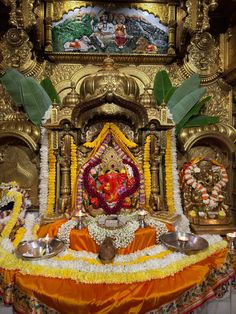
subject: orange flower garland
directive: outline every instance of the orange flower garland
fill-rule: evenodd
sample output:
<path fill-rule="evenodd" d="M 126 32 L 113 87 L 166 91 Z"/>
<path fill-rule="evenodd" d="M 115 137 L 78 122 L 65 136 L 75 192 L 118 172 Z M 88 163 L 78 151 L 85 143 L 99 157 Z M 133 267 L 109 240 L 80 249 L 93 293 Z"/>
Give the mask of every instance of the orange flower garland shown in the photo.
<path fill-rule="evenodd" d="M 145 190 L 146 200 L 146 204 L 148 207 L 151 193 L 151 182 L 150 163 L 150 149 L 151 137 L 149 134 L 146 138 L 146 141 L 144 147 L 144 167 L 143 165 L 144 173 Z"/>
<path fill-rule="evenodd" d="M 72 138 L 71 136 L 71 166 L 70 170 L 71 174 L 71 182 L 72 196 L 73 194 L 73 189 L 75 188 L 77 177 L 77 148 L 74 142 L 73 136 Z"/>

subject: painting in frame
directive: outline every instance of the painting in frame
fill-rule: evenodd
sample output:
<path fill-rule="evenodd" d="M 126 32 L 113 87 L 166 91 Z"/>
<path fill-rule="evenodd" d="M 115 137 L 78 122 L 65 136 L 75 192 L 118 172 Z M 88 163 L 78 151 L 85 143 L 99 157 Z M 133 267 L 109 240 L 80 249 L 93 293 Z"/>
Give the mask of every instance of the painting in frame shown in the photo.
<path fill-rule="evenodd" d="M 173 54 L 174 49 L 170 51 L 170 47 L 174 48 L 174 43 L 170 43 L 170 30 L 167 21 L 171 20 L 167 15 L 169 11 L 167 4 L 147 3 L 134 3 L 130 4 L 124 3 L 113 4 L 108 6 L 107 3 L 90 1 L 88 2 L 77 1 L 76 7 L 68 7 L 61 10 L 61 16 L 57 11 L 57 16 L 51 19 L 51 33 L 48 37 L 52 39 L 49 48 L 45 50 L 51 55 L 63 59 L 74 58 L 90 57 L 94 60 L 98 57 L 109 55 L 131 59 L 137 59 L 138 56 L 147 57 L 166 57 Z M 160 17 L 165 12 L 165 17 L 166 21 L 163 22 Z"/>

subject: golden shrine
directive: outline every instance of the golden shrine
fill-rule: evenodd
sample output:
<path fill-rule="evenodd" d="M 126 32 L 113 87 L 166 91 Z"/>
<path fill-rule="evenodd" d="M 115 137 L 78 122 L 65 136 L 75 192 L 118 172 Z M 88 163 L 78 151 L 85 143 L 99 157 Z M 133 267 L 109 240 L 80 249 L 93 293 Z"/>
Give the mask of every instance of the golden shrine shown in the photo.
<path fill-rule="evenodd" d="M 214 300 L 235 288 L 235 269 L 234 265 L 236 228 L 235 221 L 235 147 L 236 134 L 234 117 L 235 89 L 235 62 L 232 51 L 235 47 L 235 1 L 175 1 L 169 0 L 108 3 L 104 1 L 9 1 L 1 0 L 0 6 L 2 18 L 0 50 L 0 90 L 1 94 L 0 135 L 0 299 L 17 313 L 193 313 L 203 307 L 206 314 L 210 299 Z M 221 27 L 218 19 L 227 16 L 225 24 Z"/>

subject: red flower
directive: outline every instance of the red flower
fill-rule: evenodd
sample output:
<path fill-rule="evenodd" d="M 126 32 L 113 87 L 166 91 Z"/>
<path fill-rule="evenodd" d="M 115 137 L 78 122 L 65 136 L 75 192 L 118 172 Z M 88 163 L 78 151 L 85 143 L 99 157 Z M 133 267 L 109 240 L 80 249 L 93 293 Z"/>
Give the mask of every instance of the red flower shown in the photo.
<path fill-rule="evenodd" d="M 94 207 L 97 208 L 99 207 L 99 202 L 98 198 L 94 197 L 92 199 L 91 197 L 91 202 Z"/>

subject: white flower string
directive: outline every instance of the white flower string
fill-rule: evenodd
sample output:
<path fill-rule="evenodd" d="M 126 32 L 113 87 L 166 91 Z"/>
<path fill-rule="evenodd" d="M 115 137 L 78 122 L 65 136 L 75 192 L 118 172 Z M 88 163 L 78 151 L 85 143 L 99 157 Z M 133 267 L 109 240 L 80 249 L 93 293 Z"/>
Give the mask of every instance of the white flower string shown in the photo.
<path fill-rule="evenodd" d="M 60 227 L 57 234 L 58 239 L 59 239 L 64 242 L 67 247 L 69 247 L 70 243 L 70 233 L 73 228 L 78 224 L 78 221 L 72 219 L 68 221 L 60 226 Z"/>
<path fill-rule="evenodd" d="M 172 133 L 172 164 L 173 192 L 173 197 L 176 214 L 180 214 L 180 219 L 177 221 L 175 226 L 177 230 L 180 230 L 186 232 L 190 232 L 189 219 L 184 215 L 183 211 L 181 199 L 181 195 L 179 181 L 179 175 L 177 167 L 177 156 L 175 128 L 173 128 Z"/>
<path fill-rule="evenodd" d="M 48 136 L 48 131 L 45 127 L 41 127 L 41 138 L 40 159 L 40 174 L 39 195 L 39 211 L 41 215 L 47 208 L 48 188 Z M 53 107 L 50 107 L 45 114 L 43 118 L 42 123 L 46 122 L 46 120 L 50 118 L 51 112 L 51 108 Z"/>
<path fill-rule="evenodd" d="M 168 232 L 168 230 L 165 224 L 157 220 L 153 219 L 150 215 L 146 215 L 145 219 L 144 220 L 146 224 L 154 228 L 155 228 L 156 232 L 156 243 L 159 243 L 159 239 L 161 235 L 167 232 Z"/>
<path fill-rule="evenodd" d="M 135 232 L 139 227 L 139 223 L 135 220 L 133 221 L 129 221 L 122 227 L 115 229 L 110 229 L 102 227 L 98 225 L 97 221 L 91 222 L 90 222 L 88 226 L 88 230 L 90 235 L 95 241 L 98 245 L 101 245 L 103 241 L 104 241 L 106 237 L 110 237 L 114 239 L 113 244 L 114 242 L 114 246 L 118 249 L 121 248 L 125 248 L 134 240 L 135 236 Z"/>
<path fill-rule="evenodd" d="M 23 241 L 27 241 L 32 240 L 33 236 L 33 231 L 34 225 L 35 225 L 37 221 L 36 214 L 32 213 L 28 213 L 26 216 L 25 221 L 25 227 L 26 231 L 22 240 Z"/>

